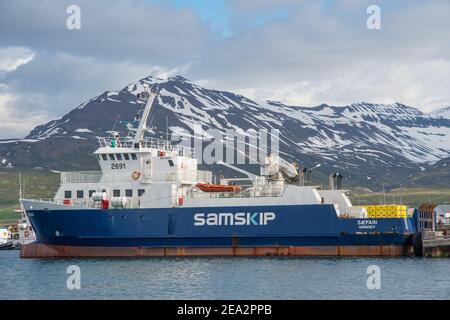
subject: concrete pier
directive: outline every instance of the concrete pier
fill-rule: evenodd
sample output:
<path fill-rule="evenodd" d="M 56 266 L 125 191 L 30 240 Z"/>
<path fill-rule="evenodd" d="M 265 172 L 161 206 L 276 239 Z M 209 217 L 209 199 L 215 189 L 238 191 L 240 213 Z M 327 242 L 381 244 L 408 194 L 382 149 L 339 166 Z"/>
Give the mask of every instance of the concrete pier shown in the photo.
<path fill-rule="evenodd" d="M 448 235 L 442 231 L 423 231 L 422 234 L 423 252 L 423 256 L 428 257 L 450 257 L 450 235 Z"/>

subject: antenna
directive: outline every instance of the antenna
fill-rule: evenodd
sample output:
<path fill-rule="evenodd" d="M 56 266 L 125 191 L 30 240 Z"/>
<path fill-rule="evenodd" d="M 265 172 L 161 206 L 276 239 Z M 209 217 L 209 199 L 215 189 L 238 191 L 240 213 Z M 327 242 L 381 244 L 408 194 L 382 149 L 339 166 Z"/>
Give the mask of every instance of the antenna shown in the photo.
<path fill-rule="evenodd" d="M 168 116 L 166 116 L 166 140 L 170 140 L 168 138 L 168 133 L 169 135 L 168 130 L 169 132 L 168 123 Z"/>
<path fill-rule="evenodd" d="M 24 211 L 24 209 L 23 205 L 21 201 L 23 199 L 22 186 L 21 172 L 19 170 L 19 200 L 21 212 L 22 215 Z"/>
<path fill-rule="evenodd" d="M 401 183 L 400 186 L 400 205 L 403 205 L 403 187 Z"/>
<path fill-rule="evenodd" d="M 119 114 L 116 118 L 116 119 L 111 130 L 112 131 L 114 131 L 114 129 L 118 121 L 119 121 L 120 116 Z"/>
<path fill-rule="evenodd" d="M 18 174 L 19 180 L 19 200 L 22 199 L 22 184 L 21 177 L 21 173 L 19 170 Z"/>

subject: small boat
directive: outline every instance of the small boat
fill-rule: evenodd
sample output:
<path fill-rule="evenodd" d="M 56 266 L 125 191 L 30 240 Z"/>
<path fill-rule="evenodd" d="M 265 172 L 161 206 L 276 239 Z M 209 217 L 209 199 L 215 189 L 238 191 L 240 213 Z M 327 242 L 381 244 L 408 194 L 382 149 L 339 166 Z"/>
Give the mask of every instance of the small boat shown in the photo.
<path fill-rule="evenodd" d="M 24 245 L 29 244 L 35 241 L 36 239 L 35 233 L 26 213 L 22 205 L 17 210 L 16 208 L 15 212 L 20 214 L 20 218 L 17 225 L 17 233 L 14 238 L 15 240 L 15 248 L 19 248 Z M 19 171 L 19 198 L 21 199 L 23 198 L 22 185 L 22 181 L 21 176 Z"/>
<path fill-rule="evenodd" d="M 0 243 L 0 250 L 11 250 L 16 248 L 15 243 L 11 241 L 4 243 Z"/>
<path fill-rule="evenodd" d="M 13 241 L 9 241 L 11 234 L 8 229 L 1 228 L 0 231 L 0 250 L 5 250 L 14 249 L 15 246 Z"/>
<path fill-rule="evenodd" d="M 242 188 L 240 186 L 234 185 L 211 184 L 207 183 L 197 183 L 196 186 L 198 188 L 202 191 L 205 192 L 237 192 L 241 191 Z"/>

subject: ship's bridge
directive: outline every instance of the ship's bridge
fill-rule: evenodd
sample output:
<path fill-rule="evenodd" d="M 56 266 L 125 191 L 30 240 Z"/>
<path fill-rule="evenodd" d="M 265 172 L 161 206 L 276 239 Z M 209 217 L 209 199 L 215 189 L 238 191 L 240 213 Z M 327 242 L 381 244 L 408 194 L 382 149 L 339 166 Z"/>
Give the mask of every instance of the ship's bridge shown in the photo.
<path fill-rule="evenodd" d="M 183 184 L 193 184 L 197 179 L 197 159 L 194 158 L 194 148 L 171 144 L 170 141 L 153 138 L 143 138 L 137 143 L 130 139 L 124 138 L 123 141 L 117 137 L 98 138 L 100 146 L 94 153 L 97 157 L 101 169 L 103 173 L 102 181 L 140 181 L 141 183 L 176 182 Z"/>

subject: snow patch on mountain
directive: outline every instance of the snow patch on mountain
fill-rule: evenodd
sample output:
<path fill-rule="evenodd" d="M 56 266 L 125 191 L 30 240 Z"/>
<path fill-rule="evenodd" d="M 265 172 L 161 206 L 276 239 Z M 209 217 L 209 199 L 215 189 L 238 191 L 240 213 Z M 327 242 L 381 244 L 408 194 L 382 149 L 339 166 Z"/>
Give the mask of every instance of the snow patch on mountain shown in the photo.
<path fill-rule="evenodd" d="M 430 113 L 430 115 L 436 118 L 441 118 L 450 119 L 450 106 L 448 106 L 434 111 Z"/>
<path fill-rule="evenodd" d="M 92 131 L 86 128 L 80 128 L 78 129 L 77 129 L 73 132 L 82 133 L 92 133 Z"/>

